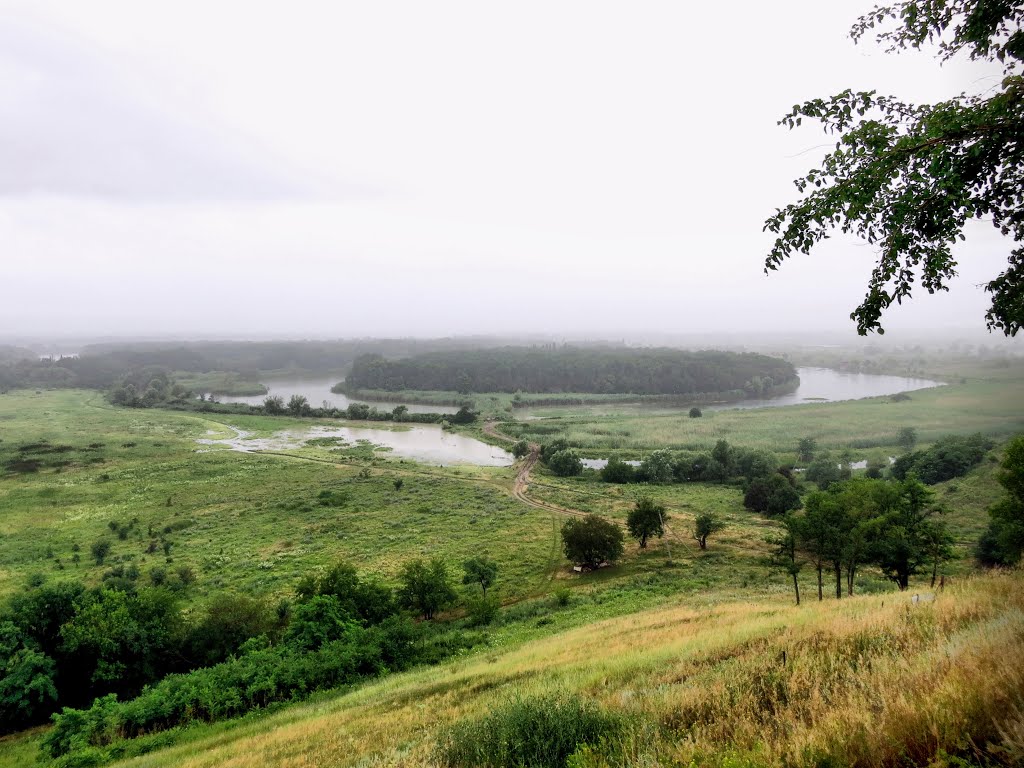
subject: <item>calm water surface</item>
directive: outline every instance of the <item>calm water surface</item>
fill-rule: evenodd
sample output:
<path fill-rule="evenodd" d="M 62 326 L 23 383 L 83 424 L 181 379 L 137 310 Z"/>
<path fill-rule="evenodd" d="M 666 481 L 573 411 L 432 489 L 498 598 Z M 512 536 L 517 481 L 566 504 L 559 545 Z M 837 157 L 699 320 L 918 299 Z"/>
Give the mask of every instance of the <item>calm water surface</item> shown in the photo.
<path fill-rule="evenodd" d="M 281 396 L 286 403 L 293 394 L 305 396 L 311 407 L 319 408 L 326 402 L 328 407 L 343 408 L 354 402 L 365 402 L 381 411 L 391 411 L 402 402 L 376 402 L 352 400 L 344 395 L 330 392 L 331 387 L 338 382 L 337 378 L 328 379 L 317 378 L 313 379 L 269 379 L 260 383 L 267 387 L 268 393 L 264 395 L 246 396 L 217 395 L 217 401 L 225 403 L 242 403 L 250 405 L 261 405 L 268 396 Z M 405 404 L 411 413 L 456 413 L 459 408 L 446 406 Z"/>
<path fill-rule="evenodd" d="M 801 383 L 795 392 L 775 398 L 742 400 L 734 403 L 711 405 L 704 410 L 720 410 L 734 408 L 746 408 L 776 407 L 813 402 L 831 402 L 883 396 L 941 386 L 941 382 L 924 379 L 885 375 L 847 373 L 825 368 L 802 367 L 796 369 Z"/>
<path fill-rule="evenodd" d="M 241 452 L 294 450 L 302 447 L 311 439 L 327 437 L 341 438 L 349 447 L 363 440 L 388 450 L 382 455 L 406 458 L 429 464 L 440 465 L 510 466 L 515 459 L 511 454 L 498 447 L 489 445 L 473 438 L 447 432 L 434 425 L 419 425 L 399 430 L 322 426 L 318 425 L 305 429 L 282 430 L 266 438 L 258 438 L 246 431 L 230 426 L 236 435 L 226 438 L 198 438 L 197 443 L 210 447 L 221 446 Z"/>

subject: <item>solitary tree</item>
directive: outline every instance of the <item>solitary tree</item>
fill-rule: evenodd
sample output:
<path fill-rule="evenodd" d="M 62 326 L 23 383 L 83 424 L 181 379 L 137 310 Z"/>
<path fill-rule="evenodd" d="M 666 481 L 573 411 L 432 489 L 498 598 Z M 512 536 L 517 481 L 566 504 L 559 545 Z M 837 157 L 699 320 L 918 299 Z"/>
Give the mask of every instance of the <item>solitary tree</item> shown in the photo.
<path fill-rule="evenodd" d="M 442 559 L 434 557 L 429 561 L 418 559 L 408 562 L 403 566 L 400 576 L 401 586 L 398 592 L 398 598 L 401 606 L 418 611 L 425 619 L 432 619 L 437 612 L 455 602 L 456 594 L 450 582 L 446 565 Z"/>
<path fill-rule="evenodd" d="M 92 544 L 90 550 L 93 557 L 97 565 L 102 565 L 105 559 L 109 553 L 111 548 L 111 542 L 107 539 L 99 539 Z"/>
<path fill-rule="evenodd" d="M 282 415 L 285 411 L 285 407 L 283 399 L 279 396 L 268 396 L 263 403 L 263 407 L 266 414 L 271 415 Z"/>
<path fill-rule="evenodd" d="M 701 550 L 706 550 L 708 537 L 724 529 L 725 524 L 722 520 L 712 513 L 701 513 L 696 516 L 693 537 L 698 543 Z"/>
<path fill-rule="evenodd" d="M 816 440 L 812 437 L 804 437 L 799 440 L 798 447 L 798 460 L 805 463 L 813 460 L 817 445 Z"/>
<path fill-rule="evenodd" d="M 792 516 L 788 516 L 784 522 L 786 533 L 768 542 L 775 545 L 772 554 L 772 563 L 784 569 L 791 577 L 794 588 L 796 606 L 801 604 L 798 576 L 803 564 L 798 558 L 798 535 L 796 529 L 800 526 Z"/>
<path fill-rule="evenodd" d="M 1024 157 L 1020 147 L 1024 133 L 1024 31 L 1024 4 L 1007 0 L 901 0 L 876 8 L 855 23 L 850 35 L 855 41 L 872 34 L 892 52 L 932 44 L 943 61 L 964 51 L 971 59 L 1001 63 L 1005 77 L 998 86 L 987 85 L 984 95 L 961 95 L 933 105 L 913 105 L 876 93 L 847 90 L 828 99 L 815 99 L 794 107 L 779 123 L 794 129 L 805 118 L 816 121 L 837 138 L 836 149 L 795 184 L 806 197 L 777 211 L 764 225 L 779 236 L 766 259 L 765 271 L 774 270 L 794 253 L 807 253 L 835 229 L 858 236 L 877 248 L 877 262 L 862 303 L 851 313 L 860 334 L 883 332 L 880 319 L 885 308 L 909 298 L 916 279 L 927 292 L 946 290 L 958 264 L 950 246 L 963 238 L 968 219 L 987 219 L 1007 238 L 1008 268 L 985 285 L 993 300 L 986 316 L 988 327 L 1015 336 L 1024 321 Z"/>
<path fill-rule="evenodd" d="M 698 407 L 695 406 L 690 408 L 689 413 L 689 418 L 702 418 L 702 410 Z"/>
<path fill-rule="evenodd" d="M 485 554 L 470 559 L 464 562 L 463 567 L 464 573 L 462 581 L 463 585 L 474 584 L 479 584 L 485 597 L 487 593 L 487 589 L 494 584 L 498 569 L 497 564 L 492 561 Z"/>
<path fill-rule="evenodd" d="M 602 563 L 614 561 L 623 554 L 623 534 L 618 525 L 596 515 L 592 514 L 584 518 L 570 518 L 563 526 L 561 530 L 565 555 L 570 561 L 593 569 L 599 567 Z"/>
<path fill-rule="evenodd" d="M 664 534 L 664 522 L 667 517 L 664 505 L 657 503 L 649 497 L 645 496 L 638 499 L 634 507 L 629 513 L 627 519 L 627 529 L 632 537 L 638 539 L 640 548 L 646 549 L 648 537 L 656 536 L 660 539 Z"/>
<path fill-rule="evenodd" d="M 290 414 L 297 416 L 308 414 L 311 409 L 306 397 L 301 395 L 295 394 L 290 397 L 287 405 L 287 409 Z"/>
<path fill-rule="evenodd" d="M 548 466 L 556 475 L 564 477 L 573 476 L 581 474 L 583 467 L 582 461 L 576 452 L 571 449 L 564 449 L 551 456 L 547 461 Z"/>
<path fill-rule="evenodd" d="M 916 428 L 908 426 L 900 429 L 897 436 L 897 442 L 900 447 L 907 451 L 912 451 L 918 440 Z"/>

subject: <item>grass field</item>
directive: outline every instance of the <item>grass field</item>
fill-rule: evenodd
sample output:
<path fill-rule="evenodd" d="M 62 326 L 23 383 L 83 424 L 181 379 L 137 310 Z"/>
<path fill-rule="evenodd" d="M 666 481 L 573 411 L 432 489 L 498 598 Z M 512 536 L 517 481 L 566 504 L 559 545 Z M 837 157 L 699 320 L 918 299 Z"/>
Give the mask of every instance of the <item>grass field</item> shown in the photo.
<path fill-rule="evenodd" d="M 912 393 L 909 400 L 894 402 L 886 397 L 853 401 L 750 410 L 706 411 L 702 418 L 689 418 L 685 412 L 652 412 L 641 407 L 541 409 L 525 414 L 533 418 L 502 427 L 507 433 L 543 443 L 558 435 L 583 448 L 588 455 L 617 453 L 638 457 L 643 451 L 661 447 L 677 449 L 707 450 L 720 438 L 745 447 L 770 449 L 793 460 L 798 440 L 813 436 L 821 449 L 854 448 L 858 458 L 869 458 L 895 448 L 897 434 L 902 427 L 913 427 L 924 444 L 944 435 L 981 432 L 1001 439 L 1024 430 L 1024 377 L 977 380 Z"/>
<path fill-rule="evenodd" d="M 342 560 L 390 580 L 408 557 L 440 555 L 456 565 L 479 551 L 488 551 L 501 564 L 503 586 L 511 596 L 535 590 L 551 566 L 553 533 L 550 516 L 517 502 L 504 489 L 506 471 L 472 468 L 450 471 L 382 459 L 355 458 L 343 465 L 325 449 L 310 448 L 285 456 L 216 451 L 197 453 L 196 438 L 230 433 L 221 422 L 167 411 L 108 408 L 98 394 L 74 390 L 0 395 L 0 464 L 16 455 L 16 447 L 47 440 L 50 447 L 68 446 L 70 450 L 42 455 L 65 465 L 2 475 L 0 493 L 0 596 L 20 588 L 31 574 L 80 577 L 93 582 L 112 564 L 135 564 L 145 577 L 150 569 L 190 567 L 197 576 L 197 596 L 222 588 L 273 595 L 290 593 L 301 573 Z M 233 424 L 259 432 L 298 426 L 288 420 L 265 417 L 231 417 Z M 103 567 L 95 565 L 89 553 L 92 542 L 106 538 L 113 548 Z M 326 489 L 342 500 L 339 506 L 322 506 L 317 496 Z M 123 541 L 111 530 L 110 524 L 132 527 Z M 506 545 L 512 539 L 517 545 L 514 554 Z"/>

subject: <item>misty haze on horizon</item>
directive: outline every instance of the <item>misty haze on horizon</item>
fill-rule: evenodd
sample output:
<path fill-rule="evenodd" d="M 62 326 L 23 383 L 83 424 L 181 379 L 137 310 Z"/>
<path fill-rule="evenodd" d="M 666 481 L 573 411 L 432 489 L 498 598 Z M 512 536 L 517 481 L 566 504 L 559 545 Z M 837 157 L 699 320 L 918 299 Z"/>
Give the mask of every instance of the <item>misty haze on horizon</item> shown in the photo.
<path fill-rule="evenodd" d="M 467 2 L 375 4 L 315 3 L 285 10 L 234 2 L 145 4 L 116 0 L 71 4 L 56 0 L 0 0 L 0 342 L 66 353 L 100 340 L 422 338 L 478 336 L 564 342 L 593 340 L 667 346 L 906 343 L 919 338 L 956 339 L 1017 351 L 1020 342 L 985 332 L 986 283 L 1004 269 L 1010 244 L 985 222 L 971 222 L 950 293 L 920 295 L 882 315 L 886 335 L 859 339 L 849 313 L 863 297 L 875 252 L 862 242 L 839 236 L 765 277 L 762 264 L 774 238 L 761 227 L 775 209 L 797 199 L 792 180 L 816 164 L 835 141 L 811 125 L 791 132 L 775 124 L 793 103 L 850 89 L 876 89 L 912 102 L 932 102 L 963 91 L 982 93 L 999 83 L 999 69 L 958 59 L 941 66 L 930 51 L 890 56 L 871 40 L 854 46 L 848 28 L 873 2 L 796 0 L 745 7 L 725 25 L 716 9 L 660 2 L 626 8 L 577 2 L 521 3 L 512 8 Z"/>

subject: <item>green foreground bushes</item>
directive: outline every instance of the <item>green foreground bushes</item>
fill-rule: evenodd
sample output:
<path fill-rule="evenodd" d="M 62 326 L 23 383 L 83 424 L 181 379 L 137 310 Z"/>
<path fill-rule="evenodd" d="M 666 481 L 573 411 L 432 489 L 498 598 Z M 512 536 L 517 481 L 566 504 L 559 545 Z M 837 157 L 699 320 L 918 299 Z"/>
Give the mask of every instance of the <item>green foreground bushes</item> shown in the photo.
<path fill-rule="evenodd" d="M 350 624 L 343 638 L 330 642 L 311 652 L 286 645 L 271 647 L 260 637 L 249 642 L 238 657 L 217 665 L 167 677 L 129 701 L 119 702 L 115 693 L 96 699 L 91 707 L 83 710 L 66 708 L 54 717 L 54 727 L 43 740 L 43 748 L 51 758 L 107 745 L 117 741 L 196 722 L 208 722 L 238 716 L 273 703 L 301 699 L 318 690 L 333 688 L 407 666 L 417 660 L 415 641 L 419 633 L 407 618 L 395 617 L 378 626 L 366 629 Z"/>
<path fill-rule="evenodd" d="M 566 693 L 527 698 L 517 697 L 510 699 L 481 719 L 460 722 L 442 735 L 437 750 L 439 761 L 452 768 L 517 768 L 522 765 L 540 768 L 562 768 L 581 747 L 598 745 L 613 738 L 623 725 L 622 717 L 605 711 L 594 703 L 575 694 Z"/>

